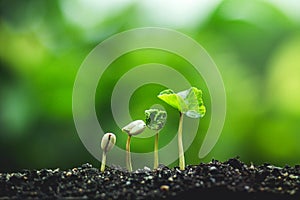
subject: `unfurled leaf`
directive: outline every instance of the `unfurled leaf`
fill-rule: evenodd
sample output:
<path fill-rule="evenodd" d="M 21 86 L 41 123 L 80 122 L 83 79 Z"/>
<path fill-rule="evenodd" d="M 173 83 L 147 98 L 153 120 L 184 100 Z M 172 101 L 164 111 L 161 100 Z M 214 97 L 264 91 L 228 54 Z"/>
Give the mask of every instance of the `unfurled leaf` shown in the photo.
<path fill-rule="evenodd" d="M 146 124 L 149 129 L 159 131 L 157 130 L 161 130 L 165 124 L 166 123 L 167 115 L 166 111 L 157 109 L 150 109 L 145 111 L 146 120 Z"/>
<path fill-rule="evenodd" d="M 159 93 L 158 98 L 159 98 L 164 101 L 171 106 L 175 108 L 181 112 L 185 112 L 183 111 L 188 109 L 187 108 L 186 104 L 182 98 L 172 90 L 170 89 L 166 89 Z"/>
<path fill-rule="evenodd" d="M 164 90 L 158 95 L 158 99 L 159 98 L 178 110 L 179 112 L 183 113 L 187 116 L 193 118 L 197 118 L 202 117 L 204 116 L 206 111 L 202 98 L 202 91 L 198 89 L 195 87 L 191 87 L 190 89 L 186 90 L 176 93 L 170 89 Z"/>

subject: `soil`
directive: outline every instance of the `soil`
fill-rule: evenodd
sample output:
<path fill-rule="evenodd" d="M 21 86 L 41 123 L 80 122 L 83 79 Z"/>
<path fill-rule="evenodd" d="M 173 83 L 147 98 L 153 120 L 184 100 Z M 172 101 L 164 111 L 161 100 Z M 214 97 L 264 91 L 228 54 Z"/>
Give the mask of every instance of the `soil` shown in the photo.
<path fill-rule="evenodd" d="M 247 165 L 242 162 L 237 158 L 233 158 L 223 162 L 213 160 L 208 163 L 203 163 L 187 166 L 183 172 L 177 167 L 171 169 L 161 164 L 157 170 L 152 170 L 146 167 L 130 173 L 118 167 L 109 167 L 103 172 L 89 164 L 84 164 L 79 167 L 67 170 L 53 169 L 29 170 L 25 170 L 15 173 L 0 173 L 0 199 L 209 199 L 248 199 L 270 199 L 274 200 L 281 199 L 300 199 L 300 165 L 292 167 L 288 166 L 281 168 L 267 163 L 259 166 Z"/>

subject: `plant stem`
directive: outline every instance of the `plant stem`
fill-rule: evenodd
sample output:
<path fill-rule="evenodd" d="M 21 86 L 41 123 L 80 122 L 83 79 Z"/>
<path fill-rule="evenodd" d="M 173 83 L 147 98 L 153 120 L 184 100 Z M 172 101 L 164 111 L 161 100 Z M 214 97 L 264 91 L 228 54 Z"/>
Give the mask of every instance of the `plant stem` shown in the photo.
<path fill-rule="evenodd" d="M 159 133 L 158 130 L 155 136 L 154 152 L 154 169 L 157 169 L 158 167 L 158 145 Z"/>
<path fill-rule="evenodd" d="M 179 158 L 179 164 L 180 170 L 184 170 L 185 168 L 185 163 L 184 152 L 183 148 L 182 133 L 183 116 L 183 113 L 180 113 L 179 125 L 178 130 L 178 142 Z"/>
<path fill-rule="evenodd" d="M 126 146 L 126 165 L 129 172 L 132 172 L 131 155 L 130 152 L 130 145 L 131 135 L 128 135 Z"/>
<path fill-rule="evenodd" d="M 106 153 L 107 152 L 103 151 L 102 158 L 101 168 L 101 172 L 103 172 L 105 170 L 106 160 Z"/>

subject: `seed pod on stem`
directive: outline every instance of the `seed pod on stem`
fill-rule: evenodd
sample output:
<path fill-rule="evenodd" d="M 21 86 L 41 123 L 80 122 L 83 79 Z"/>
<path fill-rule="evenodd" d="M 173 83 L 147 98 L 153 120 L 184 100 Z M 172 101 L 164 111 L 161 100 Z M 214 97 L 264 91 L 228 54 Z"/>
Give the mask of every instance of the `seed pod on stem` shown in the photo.
<path fill-rule="evenodd" d="M 111 150 L 115 144 L 116 142 L 116 136 L 112 133 L 107 133 L 102 137 L 101 146 L 101 147 L 103 151 L 102 158 L 101 169 L 102 173 L 105 169 L 106 160 L 106 156 L 107 152 Z"/>
<path fill-rule="evenodd" d="M 145 122 L 142 120 L 135 120 L 124 127 L 123 126 L 122 131 L 127 133 L 128 135 L 126 146 L 126 165 L 129 172 L 132 172 L 131 156 L 130 151 L 130 144 L 131 136 L 133 135 L 137 135 L 141 133 L 145 130 L 146 126 Z"/>

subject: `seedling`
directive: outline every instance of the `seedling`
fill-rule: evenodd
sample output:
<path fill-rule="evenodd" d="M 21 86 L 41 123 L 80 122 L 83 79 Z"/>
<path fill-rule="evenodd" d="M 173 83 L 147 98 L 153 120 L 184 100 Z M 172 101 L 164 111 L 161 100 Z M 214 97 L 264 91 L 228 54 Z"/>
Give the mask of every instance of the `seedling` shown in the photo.
<path fill-rule="evenodd" d="M 146 124 L 149 129 L 156 131 L 154 147 L 154 168 L 155 170 L 158 166 L 158 146 L 159 132 L 164 126 L 166 122 L 167 116 L 167 115 L 166 111 L 155 109 L 150 109 L 145 111 L 146 120 Z"/>
<path fill-rule="evenodd" d="M 105 169 L 106 161 L 106 156 L 107 152 L 111 150 L 115 144 L 116 140 L 116 136 L 112 133 L 107 133 L 102 137 L 101 146 L 101 147 L 103 151 L 101 167 L 101 168 L 102 173 Z"/>
<path fill-rule="evenodd" d="M 200 90 L 195 87 L 191 87 L 190 89 L 186 90 L 176 93 L 173 90 L 169 89 L 164 90 L 158 95 L 158 99 L 159 98 L 165 102 L 178 110 L 180 114 L 178 133 L 179 165 L 181 170 L 185 170 L 185 161 L 183 147 L 182 136 L 182 132 L 183 116 L 185 115 L 191 118 L 199 118 L 204 116 L 206 112 L 205 106 L 204 106 L 202 98 L 202 91 Z"/>
<path fill-rule="evenodd" d="M 126 165 L 129 172 L 132 172 L 131 156 L 130 151 L 130 144 L 131 136 L 133 135 L 137 135 L 143 132 L 146 127 L 146 125 L 144 121 L 142 120 L 135 120 L 124 127 L 123 126 L 122 131 L 127 133 L 128 135 L 127 141 L 126 144 Z"/>

